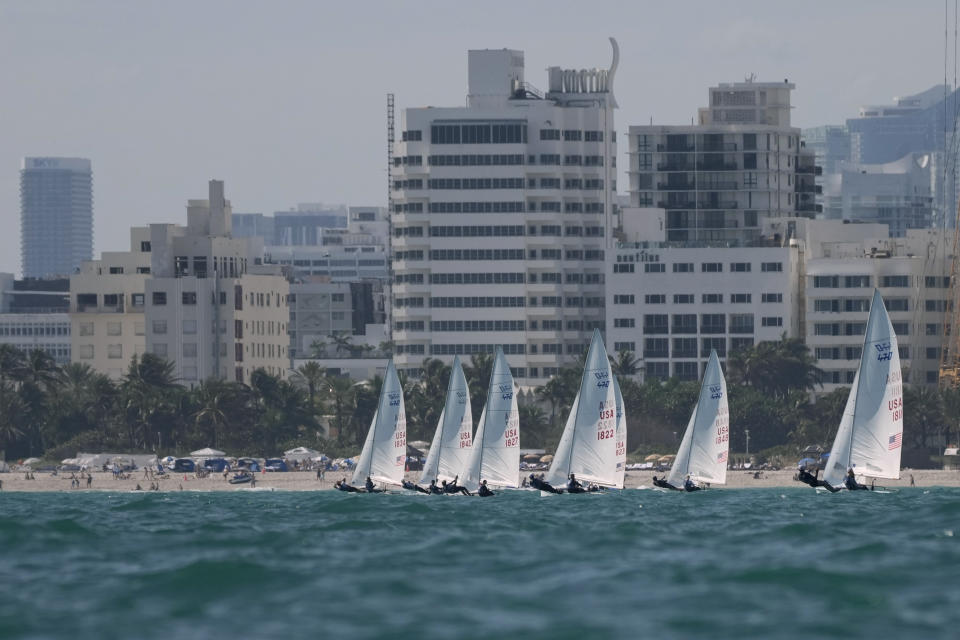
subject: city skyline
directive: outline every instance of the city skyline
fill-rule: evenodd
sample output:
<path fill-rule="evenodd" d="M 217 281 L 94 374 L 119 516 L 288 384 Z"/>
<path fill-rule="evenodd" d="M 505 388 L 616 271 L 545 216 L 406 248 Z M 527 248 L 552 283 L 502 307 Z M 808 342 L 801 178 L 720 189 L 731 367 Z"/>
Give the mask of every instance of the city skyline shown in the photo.
<path fill-rule="evenodd" d="M 385 93 L 396 93 L 397 108 L 464 103 L 467 49 L 513 48 L 525 51 L 528 83 L 544 89 L 547 65 L 608 67 L 611 58 L 607 36 L 619 39 L 622 61 L 616 84 L 618 130 L 624 134 L 630 125 L 687 123 L 715 83 L 739 81 L 752 72 L 761 81 L 789 80 L 797 85 L 792 118 L 801 127 L 844 122 L 861 105 L 883 103 L 943 82 L 944 14 L 933 2 L 903 11 L 893 2 L 809 3 L 802 12 L 756 2 L 738 4 L 736 10 L 697 3 L 698 25 L 687 24 L 691 8 L 617 2 L 587 9 L 574 3 L 554 3 L 547 15 L 540 5 L 488 4 L 491 10 L 464 20 L 465 8 L 446 4 L 335 6 L 290 2 L 269 8 L 247 3 L 174 4 L 129 7 L 119 2 L 11 4 L 0 5 L 0 50 L 11 63 L 0 68 L 0 82 L 13 97 L 0 121 L 4 170 L 0 171 L 0 220 L 13 231 L 0 238 L 0 271 L 20 272 L 18 166 L 24 156 L 82 156 L 96 164 L 94 253 L 124 248 L 130 226 L 180 219 L 198 180 L 226 179 L 238 210 L 269 213 L 293 202 L 318 201 L 383 206 L 386 202 Z M 620 193 L 624 193 L 625 146 L 620 148 Z M 948 81 L 954 77 L 951 48 Z"/>

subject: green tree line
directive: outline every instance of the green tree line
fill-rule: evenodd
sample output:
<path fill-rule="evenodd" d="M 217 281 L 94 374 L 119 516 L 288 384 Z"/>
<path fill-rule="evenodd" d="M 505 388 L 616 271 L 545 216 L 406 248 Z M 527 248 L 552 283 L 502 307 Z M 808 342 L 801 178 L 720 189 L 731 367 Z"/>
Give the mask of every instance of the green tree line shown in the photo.
<path fill-rule="evenodd" d="M 360 382 L 329 374 L 315 362 L 307 362 L 285 380 L 257 369 L 248 384 L 209 379 L 190 389 L 176 381 L 172 364 L 150 353 L 132 359 L 122 379 L 115 381 L 78 362 L 60 367 L 42 350 L 24 354 L 10 345 L 0 345 L 0 448 L 9 460 L 37 455 L 60 460 L 82 451 L 118 450 L 181 454 L 208 445 L 236 454 L 270 456 L 299 445 L 317 448 L 332 456 L 356 454 L 362 444 L 375 411 L 382 381 L 379 376 Z M 785 445 L 830 444 L 849 394 L 845 387 L 811 401 L 821 375 L 802 340 L 783 337 L 779 342 L 767 342 L 730 354 L 726 366 L 729 398 L 732 452 L 745 451 L 747 429 L 752 452 Z M 670 452 L 677 446 L 699 393 L 699 381 L 647 379 L 642 385 L 634 381 L 641 365 L 632 352 L 620 352 L 611 357 L 612 370 L 621 383 L 628 423 L 628 450 Z M 520 406 L 521 447 L 554 450 L 580 384 L 582 359 L 522 398 Z M 960 393 L 918 386 L 905 388 L 905 446 L 922 450 L 937 445 L 960 427 Z M 431 439 L 443 407 L 451 367 L 430 357 L 423 362 L 418 380 L 401 375 L 407 415 L 408 441 Z M 493 362 L 492 355 L 476 354 L 464 367 L 470 388 L 474 425 L 480 419 Z"/>

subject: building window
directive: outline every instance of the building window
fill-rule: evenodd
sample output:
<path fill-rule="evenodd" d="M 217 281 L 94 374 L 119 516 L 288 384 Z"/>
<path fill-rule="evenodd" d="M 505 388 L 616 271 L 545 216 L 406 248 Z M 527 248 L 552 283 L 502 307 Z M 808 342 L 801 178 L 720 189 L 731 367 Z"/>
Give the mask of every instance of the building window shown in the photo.
<path fill-rule="evenodd" d="M 78 349 L 78 354 L 80 359 L 94 359 L 94 345 L 80 345 Z"/>
<path fill-rule="evenodd" d="M 844 288 L 870 288 L 870 276 L 862 275 L 864 276 L 858 276 L 844 276 Z"/>
<path fill-rule="evenodd" d="M 737 293 L 735 294 L 731 294 L 730 301 L 732 304 L 736 304 L 751 303 L 752 299 L 752 295 L 749 293 Z"/>
<path fill-rule="evenodd" d="M 884 300 L 887 311 L 909 311 L 909 299 L 905 298 L 889 298 Z"/>
<path fill-rule="evenodd" d="M 761 265 L 761 272 L 783 272 L 783 262 L 763 262 Z"/>
<path fill-rule="evenodd" d="M 672 325 L 671 332 L 674 334 L 697 334 L 697 314 L 674 314 L 672 317 Z"/>
<path fill-rule="evenodd" d="M 697 342 L 696 338 L 673 338 L 673 358 L 693 358 L 697 357 L 697 350 L 696 348 Z"/>
<path fill-rule="evenodd" d="M 709 294 L 702 294 L 702 304 L 723 304 L 723 294 L 719 293 L 711 293 Z"/>
<path fill-rule="evenodd" d="M 153 353 L 159 357 L 166 358 L 168 354 L 167 343 L 155 343 L 153 346 Z"/>
<path fill-rule="evenodd" d="M 693 267 L 693 263 L 673 263 L 673 273 L 691 273 L 694 271 Z"/>
<path fill-rule="evenodd" d="M 646 294 L 645 297 L 645 304 L 666 304 L 666 294 Z"/>
<path fill-rule="evenodd" d="M 910 276 L 906 275 L 888 275 L 881 277 L 881 287 L 888 288 L 906 288 L 910 287 Z"/>
<path fill-rule="evenodd" d="M 744 272 L 751 272 L 751 263 L 747 262 L 735 262 L 730 264 L 730 271 L 743 273 Z"/>
<path fill-rule="evenodd" d="M 614 318 L 614 328 L 635 328 L 635 318 Z"/>
<path fill-rule="evenodd" d="M 196 305 L 197 296 L 196 292 L 182 292 L 182 305 Z"/>
<path fill-rule="evenodd" d="M 109 359 L 122 359 L 122 344 L 109 344 L 107 347 L 107 355 Z"/>
<path fill-rule="evenodd" d="M 726 356 L 726 338 L 703 338 L 702 341 L 701 357 L 709 357 L 711 350 L 715 350 L 720 358 Z"/>
<path fill-rule="evenodd" d="M 710 273 L 715 273 L 722 272 L 722 263 L 716 262 L 711 262 L 707 263 L 701 263 L 701 272 Z"/>
<path fill-rule="evenodd" d="M 665 264 L 661 263 L 645 263 L 644 266 L 644 273 L 665 273 Z"/>
<path fill-rule="evenodd" d="M 158 291 L 152 292 L 152 304 L 156 306 L 161 306 L 167 304 L 167 299 L 166 292 Z"/>
<path fill-rule="evenodd" d="M 669 377 L 669 362 L 649 362 L 645 364 L 645 378 L 664 380 Z"/>
<path fill-rule="evenodd" d="M 839 288 L 839 276 L 831 276 L 823 275 L 821 276 L 814 276 L 814 288 Z"/>
<path fill-rule="evenodd" d="M 191 357 L 195 358 L 197 355 L 197 345 L 195 342 L 183 343 L 183 357 Z"/>
<path fill-rule="evenodd" d="M 645 334 L 668 334 L 668 316 L 665 314 L 647 314 L 643 316 L 644 320 L 643 330 Z"/>
<path fill-rule="evenodd" d="M 614 352 L 625 352 L 627 351 L 632 352 L 636 352 L 635 342 L 629 341 L 624 342 L 614 342 Z"/>
<path fill-rule="evenodd" d="M 122 332 L 122 326 L 121 322 L 107 322 L 107 336 L 120 336 Z"/>
<path fill-rule="evenodd" d="M 182 332 L 185 334 L 196 334 L 197 328 L 197 324 L 196 320 L 191 319 L 187 320 L 183 320 L 181 325 L 182 327 Z"/>
<path fill-rule="evenodd" d="M 166 320 L 154 320 L 152 324 L 152 332 L 155 334 L 167 334 L 167 324 Z"/>
<path fill-rule="evenodd" d="M 779 316 L 771 316 L 769 317 L 762 317 L 761 325 L 764 327 L 783 327 L 783 318 Z"/>
<path fill-rule="evenodd" d="M 134 322 L 134 336 L 141 336 L 145 335 L 145 322 Z"/>
<path fill-rule="evenodd" d="M 141 293 L 135 293 L 131 295 L 131 303 L 134 308 L 141 308 L 144 306 L 144 302 L 145 294 Z"/>
<path fill-rule="evenodd" d="M 614 304 L 634 304 L 635 298 L 633 294 L 625 294 L 621 295 L 614 295 Z"/>
<path fill-rule="evenodd" d="M 80 336 L 90 336 L 94 335 L 94 323 L 90 322 L 80 322 L 79 325 L 79 330 L 78 332 Z"/>
<path fill-rule="evenodd" d="M 696 381 L 698 378 L 698 366 L 696 362 L 674 362 L 674 375 L 679 379 L 685 381 Z"/>
<path fill-rule="evenodd" d="M 723 314 L 702 314 L 700 319 L 701 325 L 701 333 L 708 334 L 719 334 L 726 333 L 726 316 Z"/>
<path fill-rule="evenodd" d="M 783 297 L 782 293 L 762 293 L 761 303 L 783 303 Z"/>
<path fill-rule="evenodd" d="M 753 314 L 730 314 L 730 334 L 752 334 L 754 330 L 754 318 Z"/>
<path fill-rule="evenodd" d="M 644 341 L 644 350 L 643 354 L 644 358 L 665 358 L 669 357 L 669 340 L 666 338 L 646 338 Z"/>

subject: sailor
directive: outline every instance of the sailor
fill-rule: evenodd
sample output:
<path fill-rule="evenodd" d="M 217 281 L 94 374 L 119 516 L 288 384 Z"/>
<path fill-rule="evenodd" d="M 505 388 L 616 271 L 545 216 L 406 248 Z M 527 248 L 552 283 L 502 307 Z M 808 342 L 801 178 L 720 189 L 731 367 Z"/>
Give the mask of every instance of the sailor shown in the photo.
<path fill-rule="evenodd" d="M 575 474 L 571 473 L 567 484 L 567 493 L 583 493 L 586 491 L 580 482 L 576 480 Z"/>
<path fill-rule="evenodd" d="M 365 482 L 365 487 L 368 493 L 371 493 L 375 491 L 375 486 L 370 476 L 367 476 Z"/>
<path fill-rule="evenodd" d="M 688 492 L 692 492 L 701 490 L 701 487 L 697 486 L 695 482 L 692 479 L 690 475 L 687 475 L 684 484 L 684 490 Z"/>
<path fill-rule="evenodd" d="M 471 495 L 468 490 L 464 487 L 457 484 L 458 478 L 457 474 L 454 479 L 450 483 L 444 482 L 443 485 L 443 492 L 451 494 L 458 493 L 465 495 Z"/>
<path fill-rule="evenodd" d="M 820 480 L 817 476 L 820 470 L 817 470 L 812 474 L 801 465 L 798 469 L 797 479 L 802 482 L 814 488 L 821 487 L 825 488 L 831 492 L 836 492 L 840 490 L 832 486 L 824 480 Z"/>
<path fill-rule="evenodd" d="M 429 493 L 432 494 L 439 495 L 443 493 L 443 491 L 437 484 L 437 478 L 431 481 L 429 488 Z"/>
<path fill-rule="evenodd" d="M 405 489 L 422 493 L 429 494 L 428 490 L 414 483 L 407 480 L 403 480 L 402 485 Z"/>
<path fill-rule="evenodd" d="M 488 488 L 486 480 L 483 480 L 480 485 L 477 494 L 481 497 L 488 497 L 493 496 L 496 494 Z"/>
<path fill-rule="evenodd" d="M 544 479 L 543 474 L 537 476 L 534 474 L 530 474 L 529 479 L 529 484 L 533 487 L 542 491 L 557 494 L 563 494 L 563 489 L 558 489 L 554 487 Z"/>
<path fill-rule="evenodd" d="M 868 486 L 858 483 L 856 480 L 854 472 L 852 468 L 850 468 L 844 481 L 844 484 L 847 489 L 852 491 L 855 490 L 867 490 L 870 488 Z"/>
<path fill-rule="evenodd" d="M 334 484 L 335 488 L 341 491 L 348 492 L 359 492 L 360 490 L 352 486 L 347 483 L 346 478 L 344 478 Z"/>

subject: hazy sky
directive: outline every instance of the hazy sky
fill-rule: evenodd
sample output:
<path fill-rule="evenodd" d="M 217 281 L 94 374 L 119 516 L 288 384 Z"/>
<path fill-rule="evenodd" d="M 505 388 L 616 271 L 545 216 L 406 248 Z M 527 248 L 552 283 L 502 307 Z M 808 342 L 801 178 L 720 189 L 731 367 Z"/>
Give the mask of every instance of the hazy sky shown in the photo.
<path fill-rule="evenodd" d="M 944 3 L 938 2 L 819 0 L 800 2 L 749 1 L 501 2 L 228 1 L 166 0 L 161 2 L 0 0 L 0 229 L 0 271 L 19 272 L 19 162 L 24 155 L 88 156 L 94 167 L 95 251 L 127 249 L 129 226 L 157 222 L 185 222 L 186 199 L 206 197 L 206 180 L 223 178 L 235 211 L 271 213 L 304 202 L 382 205 L 386 203 L 385 93 L 394 91 L 398 108 L 429 105 L 456 106 L 465 101 L 468 48 L 517 48 L 525 51 L 526 81 L 544 89 L 546 67 L 608 67 L 610 59 L 609 35 L 618 38 L 622 57 L 614 88 L 620 107 L 615 120 L 621 134 L 632 124 L 690 122 L 712 84 L 742 80 L 753 71 L 761 81 L 795 81 L 793 120 L 798 127 L 841 122 L 862 104 L 881 103 L 944 82 Z M 953 5 L 950 1 L 949 76 L 953 80 Z M 619 166 L 624 168 L 625 137 L 621 137 Z"/>

